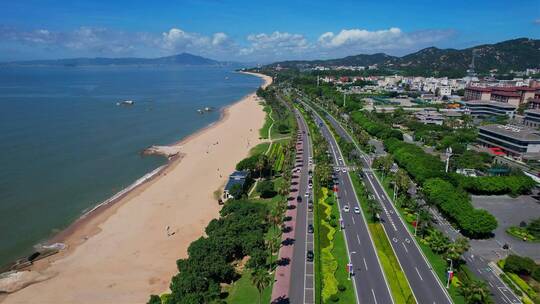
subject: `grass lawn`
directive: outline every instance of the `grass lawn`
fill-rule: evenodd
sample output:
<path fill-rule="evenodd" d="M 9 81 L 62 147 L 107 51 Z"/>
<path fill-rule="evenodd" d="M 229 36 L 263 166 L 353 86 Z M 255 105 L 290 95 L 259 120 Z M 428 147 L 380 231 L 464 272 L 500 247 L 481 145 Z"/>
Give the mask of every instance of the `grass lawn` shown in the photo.
<path fill-rule="evenodd" d="M 393 298 L 396 304 L 405 304 L 416 303 L 412 292 L 405 276 L 393 251 L 383 228 L 380 223 L 370 223 L 368 226 L 374 241 L 378 256 L 391 289 Z"/>
<path fill-rule="evenodd" d="M 260 137 L 264 139 L 268 139 L 268 130 L 272 124 L 273 122 L 269 115 L 269 114 L 271 110 L 270 106 L 266 105 L 265 105 L 263 109 L 267 114 L 266 114 L 265 118 L 265 122 L 263 126 L 259 131 Z"/>
<path fill-rule="evenodd" d="M 251 273 L 247 268 L 242 274 L 241 278 L 234 283 L 228 290 L 229 294 L 226 300 L 227 303 L 236 304 L 253 304 L 258 303 L 259 299 L 259 293 L 256 287 L 252 285 L 251 280 Z M 270 303 L 271 297 L 272 288 L 272 284 L 264 290 L 263 295 L 261 299 L 261 303 Z"/>
<path fill-rule="evenodd" d="M 266 142 L 267 143 L 262 143 L 255 146 L 251 149 L 249 154 L 250 156 L 255 155 L 261 154 L 265 153 L 270 145 L 270 143 Z"/>

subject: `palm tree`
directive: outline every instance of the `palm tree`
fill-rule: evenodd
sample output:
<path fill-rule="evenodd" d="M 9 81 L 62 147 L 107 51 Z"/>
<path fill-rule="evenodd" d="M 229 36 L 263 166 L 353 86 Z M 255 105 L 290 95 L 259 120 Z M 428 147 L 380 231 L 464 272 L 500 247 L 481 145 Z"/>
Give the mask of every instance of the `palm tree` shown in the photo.
<path fill-rule="evenodd" d="M 266 166 L 268 162 L 266 155 L 262 154 L 258 157 L 255 168 L 259 171 L 259 178 L 263 177 L 262 176 L 262 170 L 267 167 Z"/>
<path fill-rule="evenodd" d="M 400 192 L 404 192 L 406 193 L 410 185 L 411 181 L 411 180 L 406 172 L 402 169 L 398 169 L 394 177 L 398 193 L 396 195 L 400 193 Z"/>
<path fill-rule="evenodd" d="M 422 237 L 428 228 L 430 227 L 433 222 L 433 218 L 432 213 L 425 209 L 426 208 L 422 208 L 417 211 L 418 213 L 417 231 Z"/>
<path fill-rule="evenodd" d="M 460 292 L 463 296 L 468 304 L 488 304 L 493 303 L 490 297 L 490 292 L 485 282 L 484 281 L 468 279 L 463 281 L 461 285 Z"/>
<path fill-rule="evenodd" d="M 251 280 L 252 284 L 256 287 L 259 293 L 259 296 L 258 303 L 261 304 L 262 298 L 262 294 L 266 288 L 270 285 L 272 279 L 266 270 L 260 269 L 258 269 L 254 271 L 253 270 Z"/>
<path fill-rule="evenodd" d="M 470 247 L 468 239 L 461 237 L 459 237 L 452 243 L 448 246 L 446 254 L 447 258 L 451 259 L 455 264 L 459 259 L 460 259 L 461 255 L 467 251 Z"/>
<path fill-rule="evenodd" d="M 431 229 L 428 238 L 429 238 L 428 242 L 430 247 L 433 251 L 437 253 L 441 253 L 445 252 L 448 247 L 448 239 L 443 233 L 438 230 L 434 229 Z"/>
<path fill-rule="evenodd" d="M 378 217 L 378 212 L 379 214 L 382 210 L 381 206 L 377 203 L 374 199 L 368 198 L 367 203 L 368 210 L 372 217 L 373 221 L 377 221 Z"/>

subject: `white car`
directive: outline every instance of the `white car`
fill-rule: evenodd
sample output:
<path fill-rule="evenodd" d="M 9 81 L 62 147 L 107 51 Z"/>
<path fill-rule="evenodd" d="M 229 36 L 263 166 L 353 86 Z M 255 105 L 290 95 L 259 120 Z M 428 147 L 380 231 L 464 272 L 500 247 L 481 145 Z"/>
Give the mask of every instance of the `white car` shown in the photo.
<path fill-rule="evenodd" d="M 309 191 L 306 191 L 305 193 L 305 197 L 309 197 Z"/>
<path fill-rule="evenodd" d="M 342 172 L 344 173 L 348 172 L 346 170 L 346 168 L 342 168 Z"/>
<path fill-rule="evenodd" d="M 313 184 L 311 183 L 309 183 L 308 186 L 309 189 L 312 189 L 313 188 Z"/>
<path fill-rule="evenodd" d="M 346 204 L 343 208 L 343 211 L 348 213 L 350 210 L 349 206 L 347 205 Z"/>
<path fill-rule="evenodd" d="M 360 214 L 360 208 L 358 207 L 354 207 L 354 213 L 356 214 Z"/>
<path fill-rule="evenodd" d="M 339 172 L 340 170 L 339 166 L 338 168 L 337 166 L 335 169 L 336 172 Z"/>

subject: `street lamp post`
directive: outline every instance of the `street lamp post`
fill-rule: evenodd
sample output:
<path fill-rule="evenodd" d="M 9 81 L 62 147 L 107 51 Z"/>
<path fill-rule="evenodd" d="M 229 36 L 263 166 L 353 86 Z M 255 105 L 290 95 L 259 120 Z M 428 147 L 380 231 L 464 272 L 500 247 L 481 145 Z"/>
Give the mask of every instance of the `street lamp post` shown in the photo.
<path fill-rule="evenodd" d="M 450 282 L 453 276 L 453 261 L 451 259 L 447 259 L 449 262 L 450 260 L 450 267 L 447 274 L 447 284 L 446 288 L 449 289 L 450 287 Z"/>
<path fill-rule="evenodd" d="M 414 236 L 416 237 L 417 236 L 417 232 L 419 223 L 419 212 L 417 212 L 417 218 L 415 226 Z"/>
<path fill-rule="evenodd" d="M 357 252 L 353 251 L 349 253 L 349 263 L 347 265 L 349 274 L 348 279 L 349 281 L 354 274 L 352 259 L 352 254 L 354 254 Z"/>

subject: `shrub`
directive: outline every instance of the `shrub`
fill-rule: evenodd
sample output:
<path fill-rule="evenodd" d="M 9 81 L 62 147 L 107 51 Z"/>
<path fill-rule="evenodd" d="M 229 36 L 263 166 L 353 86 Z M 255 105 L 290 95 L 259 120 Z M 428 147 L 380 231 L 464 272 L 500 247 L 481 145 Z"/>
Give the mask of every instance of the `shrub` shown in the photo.
<path fill-rule="evenodd" d="M 263 180 L 257 184 L 257 190 L 260 194 L 261 198 L 269 198 L 274 197 L 277 193 L 274 189 L 274 183 L 270 180 Z"/>
<path fill-rule="evenodd" d="M 530 191 L 536 184 L 534 180 L 528 176 L 524 175 L 500 176 L 467 177 L 459 175 L 455 175 L 454 177 L 462 188 L 474 194 L 495 195 L 509 194 L 514 196 L 516 195 L 529 193 Z"/>
<path fill-rule="evenodd" d="M 531 274 L 531 271 L 537 267 L 537 266 L 533 260 L 527 257 L 522 257 L 515 255 L 511 254 L 506 258 L 504 268 L 505 271 L 514 273 L 519 274 L 523 274 L 527 275 Z"/>
<path fill-rule="evenodd" d="M 336 294 L 334 294 L 330 296 L 330 300 L 333 302 L 338 302 L 339 300 L 339 296 Z"/>
<path fill-rule="evenodd" d="M 340 283 L 339 285 L 338 283 L 338 289 L 341 293 L 342 292 L 346 290 L 346 286 Z"/>

